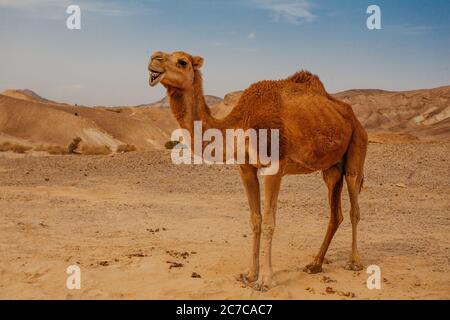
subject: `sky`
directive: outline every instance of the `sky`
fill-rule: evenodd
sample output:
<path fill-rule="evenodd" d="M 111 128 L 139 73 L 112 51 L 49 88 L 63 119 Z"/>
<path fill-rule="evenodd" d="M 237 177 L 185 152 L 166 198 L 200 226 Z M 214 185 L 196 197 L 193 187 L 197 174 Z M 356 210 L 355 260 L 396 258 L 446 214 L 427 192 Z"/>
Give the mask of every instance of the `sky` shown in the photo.
<path fill-rule="evenodd" d="M 329 92 L 360 88 L 373 88 L 389 90 L 409 90 L 450 85 L 450 0 L 346 0 L 136 0 L 132 1 L 74 0 L 0 0 L 0 91 L 11 88 L 30 89 L 51 100 L 88 105 L 136 105 L 160 100 L 166 94 L 161 85 L 154 89 L 148 86 L 147 64 L 151 52 L 158 50 L 169 52 L 179 50 L 204 57 L 203 77 L 205 93 L 220 96 L 232 91 L 242 90 L 259 80 L 284 78 L 303 68 L 319 75 Z M 66 27 L 67 7 L 73 3 L 81 8 L 81 30 L 70 30 Z M 369 30 L 365 22 L 370 15 L 366 12 L 369 5 L 378 5 L 381 10 L 381 30 Z"/>

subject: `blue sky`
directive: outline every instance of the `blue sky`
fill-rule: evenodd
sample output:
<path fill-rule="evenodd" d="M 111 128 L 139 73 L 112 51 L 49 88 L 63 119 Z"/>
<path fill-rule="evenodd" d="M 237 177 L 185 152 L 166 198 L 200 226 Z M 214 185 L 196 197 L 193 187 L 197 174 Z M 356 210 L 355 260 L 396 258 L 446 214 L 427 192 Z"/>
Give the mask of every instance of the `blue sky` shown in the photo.
<path fill-rule="evenodd" d="M 50 99 L 88 105 L 132 105 L 158 100 L 165 94 L 163 88 L 149 88 L 146 68 L 150 52 L 157 50 L 169 51 L 182 50 L 205 57 L 204 69 L 205 93 L 221 96 L 230 91 L 241 90 L 257 80 L 283 78 L 300 69 L 307 69 L 319 75 L 330 93 L 355 88 L 377 88 L 389 90 L 402 90 L 450 85 L 450 0 L 375 0 L 371 1 L 357 0 L 340 1 L 336 0 L 155 0 L 115 1 L 91 0 L 0 0 L 0 90 L 11 88 L 29 88 Z M 82 10 L 81 30 L 70 31 L 66 27 L 66 7 L 71 4 L 78 4 Z M 382 30 L 368 30 L 366 26 L 367 7 L 372 4 L 380 5 L 382 16 Z"/>

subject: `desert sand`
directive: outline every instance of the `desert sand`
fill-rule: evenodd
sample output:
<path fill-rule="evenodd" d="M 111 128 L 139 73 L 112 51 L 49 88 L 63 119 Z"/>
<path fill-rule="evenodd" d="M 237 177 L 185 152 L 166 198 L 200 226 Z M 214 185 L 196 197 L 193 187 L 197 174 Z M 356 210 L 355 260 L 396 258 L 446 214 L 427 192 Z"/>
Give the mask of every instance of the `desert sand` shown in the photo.
<path fill-rule="evenodd" d="M 332 242 L 323 274 L 312 275 L 302 272 L 302 268 L 312 260 L 322 241 L 327 226 L 329 213 L 326 188 L 319 173 L 286 177 L 282 184 L 273 247 L 274 277 L 277 284 L 272 290 L 262 293 L 245 286 L 235 278 L 250 265 L 251 239 L 248 204 L 235 166 L 175 165 L 170 161 L 170 151 L 163 149 L 172 130 L 177 127 L 164 99 L 153 104 L 130 107 L 98 107 L 74 106 L 48 100 L 29 90 L 9 90 L 0 95 L 0 145 L 6 142 L 28 147 L 23 153 L 0 152 L 0 299 L 350 299 L 450 299 L 450 159 L 450 130 L 449 119 L 450 87 L 402 92 L 389 92 L 378 90 L 353 90 L 337 94 L 338 98 L 351 103 L 358 117 L 371 134 L 366 164 L 365 183 L 360 199 L 362 219 L 359 225 L 359 247 L 364 266 L 377 265 L 381 268 L 382 290 L 369 290 L 366 285 L 367 272 L 349 272 L 343 268 L 350 254 L 351 236 L 348 194 L 343 192 L 344 221 Z M 109 146 L 113 152 L 108 155 L 49 155 L 41 145 L 66 148 L 75 136 L 82 136 L 84 143 Z M 213 115 L 223 117 L 230 111 L 241 93 L 236 91 L 221 99 L 209 95 Z M 68 290 L 66 268 L 77 264 L 81 269 L 81 290 Z M 137 152 L 115 153 L 120 144 L 133 144 Z"/>
<path fill-rule="evenodd" d="M 37 299 L 365 299 L 450 299 L 450 202 L 449 143 L 373 144 L 369 146 L 365 186 L 360 198 L 362 218 L 359 235 L 359 245 L 364 265 L 380 265 L 383 280 L 381 290 L 370 290 L 366 288 L 367 273 L 347 271 L 343 268 L 350 253 L 351 231 L 348 215 L 349 206 L 347 193 L 343 195 L 344 222 L 334 238 L 327 256 L 329 260 L 322 274 L 310 275 L 301 271 L 317 251 L 323 238 L 328 220 L 327 193 L 320 174 L 287 177 L 282 186 L 274 243 L 273 256 L 276 287 L 263 294 L 243 285 L 234 278 L 248 266 L 251 248 L 249 218 L 246 199 L 235 166 L 177 166 L 172 164 L 169 151 L 152 151 L 102 156 L 66 156 L 18 155 L 8 152 L 0 154 L 0 298 Z M 81 267 L 81 290 L 66 289 L 66 267 L 75 264 Z"/>

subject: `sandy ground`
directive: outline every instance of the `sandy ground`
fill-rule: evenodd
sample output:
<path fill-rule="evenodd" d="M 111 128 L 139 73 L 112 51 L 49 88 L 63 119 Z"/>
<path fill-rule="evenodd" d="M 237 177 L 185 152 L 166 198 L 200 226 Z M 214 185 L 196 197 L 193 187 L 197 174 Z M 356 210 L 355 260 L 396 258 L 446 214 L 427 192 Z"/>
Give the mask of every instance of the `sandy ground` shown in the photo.
<path fill-rule="evenodd" d="M 350 253 L 351 231 L 348 215 L 348 195 L 343 193 L 345 220 L 335 237 L 328 254 L 330 262 L 324 266 L 324 273 L 310 276 L 300 269 L 309 262 L 320 246 L 328 221 L 326 190 L 319 173 L 306 176 L 292 176 L 285 178 L 280 196 L 273 256 L 276 287 L 264 294 L 242 286 L 234 277 L 246 270 L 250 259 L 251 237 L 247 204 L 236 168 L 220 166 L 173 166 L 168 152 L 147 152 L 105 156 L 12 156 L 6 153 L 0 154 L 0 298 L 65 299 L 155 299 L 266 299 L 350 299 L 338 293 L 351 292 L 358 299 L 450 299 L 450 179 L 449 164 L 450 144 L 432 144 L 370 145 L 367 162 L 365 186 L 360 198 L 361 214 L 359 245 L 364 265 L 380 265 L 383 280 L 381 290 L 369 290 L 366 286 L 367 272 L 347 272 L 343 267 Z M 82 273 L 80 290 L 67 290 L 66 285 L 66 267 L 78 264 Z M 202 278 L 191 277 L 194 271 Z"/>

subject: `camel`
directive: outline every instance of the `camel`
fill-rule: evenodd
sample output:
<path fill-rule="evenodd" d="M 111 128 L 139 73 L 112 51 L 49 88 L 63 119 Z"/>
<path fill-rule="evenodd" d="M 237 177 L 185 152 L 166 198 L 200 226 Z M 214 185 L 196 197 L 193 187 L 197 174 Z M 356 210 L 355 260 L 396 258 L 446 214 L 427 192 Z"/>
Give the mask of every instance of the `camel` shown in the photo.
<path fill-rule="evenodd" d="M 152 54 L 148 65 L 150 86 L 155 86 L 160 83 L 166 88 L 170 103 L 170 108 L 180 126 L 193 134 L 193 121 L 202 121 L 204 129 L 214 128 L 223 131 L 229 128 L 253 128 L 278 129 L 280 133 L 280 166 L 277 174 L 264 176 L 264 211 L 261 215 L 260 183 L 258 173 L 259 165 L 241 164 L 239 170 L 250 208 L 250 222 L 253 234 L 251 267 L 249 271 L 241 275 L 241 280 L 258 290 L 265 291 L 274 286 L 271 253 L 271 248 L 276 219 L 277 201 L 283 176 L 294 174 L 305 174 L 321 171 L 328 190 L 328 198 L 330 209 L 330 216 L 326 234 L 318 253 L 312 262 L 302 270 L 312 274 L 321 272 L 325 256 L 334 235 L 343 220 L 341 208 L 341 195 L 344 177 L 347 185 L 351 207 L 350 216 L 352 227 L 352 246 L 350 258 L 344 269 L 358 271 L 363 269 L 357 247 L 357 227 L 360 217 L 358 197 L 362 187 L 364 176 L 363 171 L 368 141 L 366 132 L 354 114 L 351 106 L 334 98 L 328 94 L 319 78 L 307 71 L 301 71 L 283 80 L 261 81 L 254 84 L 244 91 L 237 104 L 225 118 L 217 119 L 212 116 L 204 98 L 202 77 L 200 70 L 205 59 L 181 51 L 170 53 L 158 51 Z"/>

